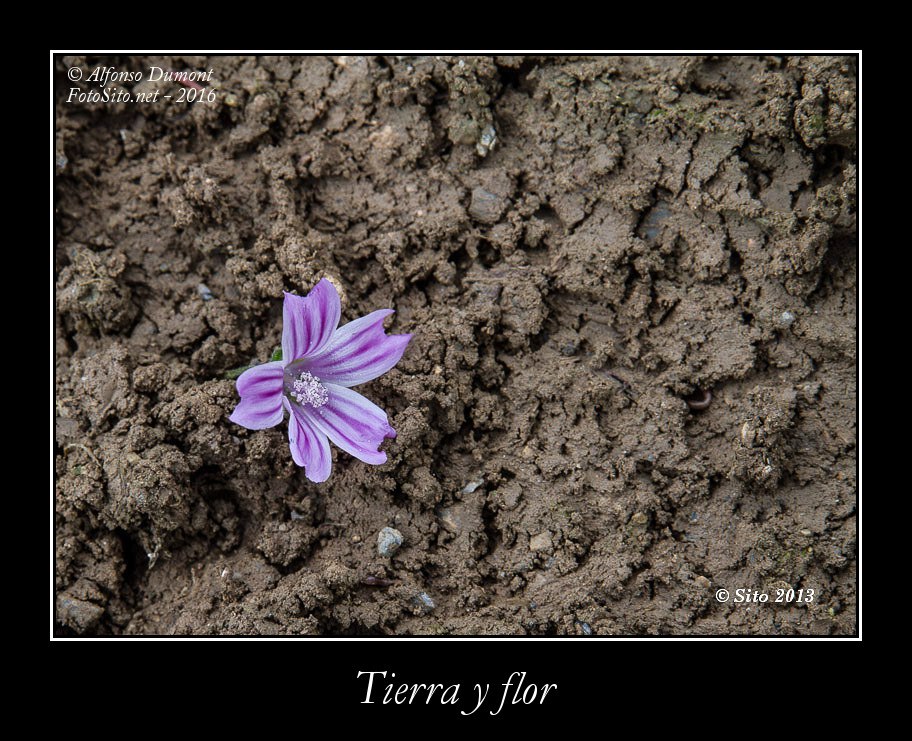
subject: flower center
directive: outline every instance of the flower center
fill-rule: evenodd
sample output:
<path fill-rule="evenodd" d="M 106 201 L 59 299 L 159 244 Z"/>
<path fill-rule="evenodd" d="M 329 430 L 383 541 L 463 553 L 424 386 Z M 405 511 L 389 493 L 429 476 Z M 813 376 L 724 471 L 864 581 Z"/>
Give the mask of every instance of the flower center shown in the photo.
<path fill-rule="evenodd" d="M 296 376 L 286 377 L 286 392 L 292 400 L 302 405 L 308 404 L 316 408 L 323 406 L 328 402 L 328 391 L 316 376 L 307 371 L 303 371 Z"/>

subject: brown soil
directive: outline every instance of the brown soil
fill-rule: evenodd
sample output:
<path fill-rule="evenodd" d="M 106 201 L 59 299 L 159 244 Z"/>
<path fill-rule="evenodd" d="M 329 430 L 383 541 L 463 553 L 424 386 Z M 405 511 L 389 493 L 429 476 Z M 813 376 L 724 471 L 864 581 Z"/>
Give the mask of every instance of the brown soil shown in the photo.
<path fill-rule="evenodd" d="M 57 59 L 56 208 L 56 606 L 60 634 L 771 634 L 853 634 L 856 630 L 856 60 L 852 58 L 96 58 Z M 388 411 L 399 438 L 386 442 L 389 463 L 373 468 L 335 450 L 333 476 L 322 486 L 308 482 L 289 456 L 285 427 L 251 433 L 227 421 L 237 398 L 230 370 L 267 360 L 280 339 L 282 289 L 304 293 L 324 274 L 344 290 L 343 322 L 384 306 L 398 310 L 389 331 L 415 334 L 398 368 L 360 390 Z M 69 67 L 214 71 L 215 104 L 66 103 Z M 811 605 L 719 605 L 716 589 L 816 589 Z M 402 531 L 404 544 L 391 560 L 378 556 L 377 535 L 387 525 Z"/>

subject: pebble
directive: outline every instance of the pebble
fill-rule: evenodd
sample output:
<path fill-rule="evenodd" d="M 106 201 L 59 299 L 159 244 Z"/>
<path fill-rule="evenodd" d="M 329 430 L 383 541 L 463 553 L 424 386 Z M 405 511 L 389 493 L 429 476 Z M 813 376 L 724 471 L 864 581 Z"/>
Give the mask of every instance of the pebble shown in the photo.
<path fill-rule="evenodd" d="M 796 318 L 792 312 L 788 311 L 784 311 L 780 316 L 779 320 L 781 325 L 788 327 L 792 325 Z"/>
<path fill-rule="evenodd" d="M 497 141 L 496 131 L 492 124 L 488 124 L 483 130 L 476 146 L 476 150 L 479 156 L 484 157 L 493 149 Z"/>
<path fill-rule="evenodd" d="M 199 283 L 196 289 L 201 298 L 205 301 L 211 301 L 214 297 L 211 291 L 205 283 Z"/>
<path fill-rule="evenodd" d="M 588 636 L 592 635 L 592 630 L 591 626 L 587 623 L 579 621 L 575 621 L 580 630 L 584 635 Z"/>
<path fill-rule="evenodd" d="M 445 508 L 438 510 L 437 515 L 443 528 L 447 531 L 458 535 L 462 529 L 462 519 L 455 507 L 451 508 Z"/>
<path fill-rule="evenodd" d="M 478 479 L 469 482 L 461 491 L 462 494 L 468 494 L 472 493 L 478 489 L 484 483 L 483 479 Z"/>
<path fill-rule="evenodd" d="M 545 531 L 534 535 L 530 538 L 529 549 L 534 552 L 547 551 L 552 548 L 552 540 L 549 532 Z"/>
<path fill-rule="evenodd" d="M 700 587 L 705 589 L 711 587 L 711 581 L 706 577 L 701 575 L 696 577 L 695 581 L 696 585 Z"/>
<path fill-rule="evenodd" d="M 384 527 L 378 534 L 377 542 L 378 552 L 380 556 L 389 558 L 396 553 L 403 542 L 403 536 L 401 532 L 391 527 Z"/>
<path fill-rule="evenodd" d="M 423 613 L 427 614 L 436 608 L 436 605 L 433 599 L 425 592 L 421 592 L 412 599 L 412 601 Z"/>
<path fill-rule="evenodd" d="M 628 526 L 631 531 L 638 533 L 644 533 L 648 530 L 649 518 L 647 514 L 643 512 L 637 512 L 632 515 Z"/>
<path fill-rule="evenodd" d="M 483 223 L 492 224 L 497 222 L 502 214 L 506 205 L 503 199 L 497 195 L 477 186 L 472 192 L 469 208 L 469 214 L 478 221 Z"/>
<path fill-rule="evenodd" d="M 757 434 L 750 421 L 745 421 L 741 428 L 740 435 L 742 443 L 745 447 L 753 447 Z"/>

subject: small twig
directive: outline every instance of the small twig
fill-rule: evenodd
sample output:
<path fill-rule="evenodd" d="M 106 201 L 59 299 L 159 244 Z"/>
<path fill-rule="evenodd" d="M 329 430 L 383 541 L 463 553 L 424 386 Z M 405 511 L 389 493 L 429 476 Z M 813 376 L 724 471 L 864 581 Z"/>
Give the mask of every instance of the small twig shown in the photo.
<path fill-rule="evenodd" d="M 368 575 L 361 579 L 361 584 L 365 586 L 384 587 L 388 587 L 395 583 L 395 579 L 388 579 L 370 575 Z"/>
<path fill-rule="evenodd" d="M 631 386 L 627 381 L 612 371 L 603 371 L 604 375 L 605 375 L 619 385 L 623 393 L 632 400 L 636 399 L 636 395 Z"/>

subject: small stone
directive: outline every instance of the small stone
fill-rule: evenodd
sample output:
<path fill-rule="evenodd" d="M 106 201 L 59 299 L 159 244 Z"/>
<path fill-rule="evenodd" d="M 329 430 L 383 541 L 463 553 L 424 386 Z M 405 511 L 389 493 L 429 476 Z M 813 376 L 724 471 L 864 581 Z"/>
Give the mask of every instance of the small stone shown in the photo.
<path fill-rule="evenodd" d="M 783 311 L 779 318 L 779 323 L 783 326 L 787 327 L 791 326 L 794 322 L 796 318 L 792 312 L 788 311 Z"/>
<path fill-rule="evenodd" d="M 549 532 L 547 531 L 534 535 L 530 538 L 529 547 L 531 551 L 538 552 L 551 550 L 552 546 L 552 540 Z"/>
<path fill-rule="evenodd" d="M 484 483 L 483 479 L 475 479 L 477 480 L 470 481 L 461 491 L 462 494 L 470 494 L 477 490 Z"/>
<path fill-rule="evenodd" d="M 403 536 L 401 532 L 391 527 L 384 527 L 378 534 L 377 542 L 378 552 L 380 556 L 388 558 L 395 554 L 403 542 Z"/>
<path fill-rule="evenodd" d="M 745 447 L 753 447 L 755 441 L 757 436 L 756 430 L 752 426 L 750 421 L 745 421 L 741 428 L 740 435 L 742 443 Z"/>
<path fill-rule="evenodd" d="M 633 534 L 643 534 L 648 530 L 649 516 L 643 512 L 636 512 L 631 518 L 628 525 L 628 531 Z"/>
<path fill-rule="evenodd" d="M 214 297 L 211 291 L 205 283 L 198 284 L 196 289 L 201 298 L 205 301 L 211 301 Z"/>
<path fill-rule="evenodd" d="M 476 146 L 476 150 L 479 156 L 484 157 L 493 149 L 497 141 L 496 131 L 492 124 L 488 124 L 483 130 Z"/>
<path fill-rule="evenodd" d="M 412 603 L 418 608 L 421 613 L 426 614 L 434 610 L 436 607 L 434 600 L 425 592 L 421 592 L 411 599 Z"/>
<path fill-rule="evenodd" d="M 454 506 L 450 508 L 442 508 L 438 510 L 437 515 L 441 525 L 447 531 L 458 535 L 462 529 L 462 519 Z"/>
<path fill-rule="evenodd" d="M 809 529 L 805 528 L 800 530 L 800 534 L 807 537 L 812 535 L 812 531 Z"/>
<path fill-rule="evenodd" d="M 695 582 L 698 587 L 705 589 L 711 587 L 711 581 L 706 577 L 701 575 L 696 577 Z"/>
<path fill-rule="evenodd" d="M 468 210 L 471 216 L 482 223 L 493 224 L 499 220 L 505 209 L 506 205 L 505 200 L 499 196 L 480 187 L 476 187 L 472 192 L 470 205 Z"/>
<path fill-rule="evenodd" d="M 582 634 L 588 636 L 592 635 L 592 628 L 588 623 L 580 621 L 576 621 L 576 624 Z"/>

